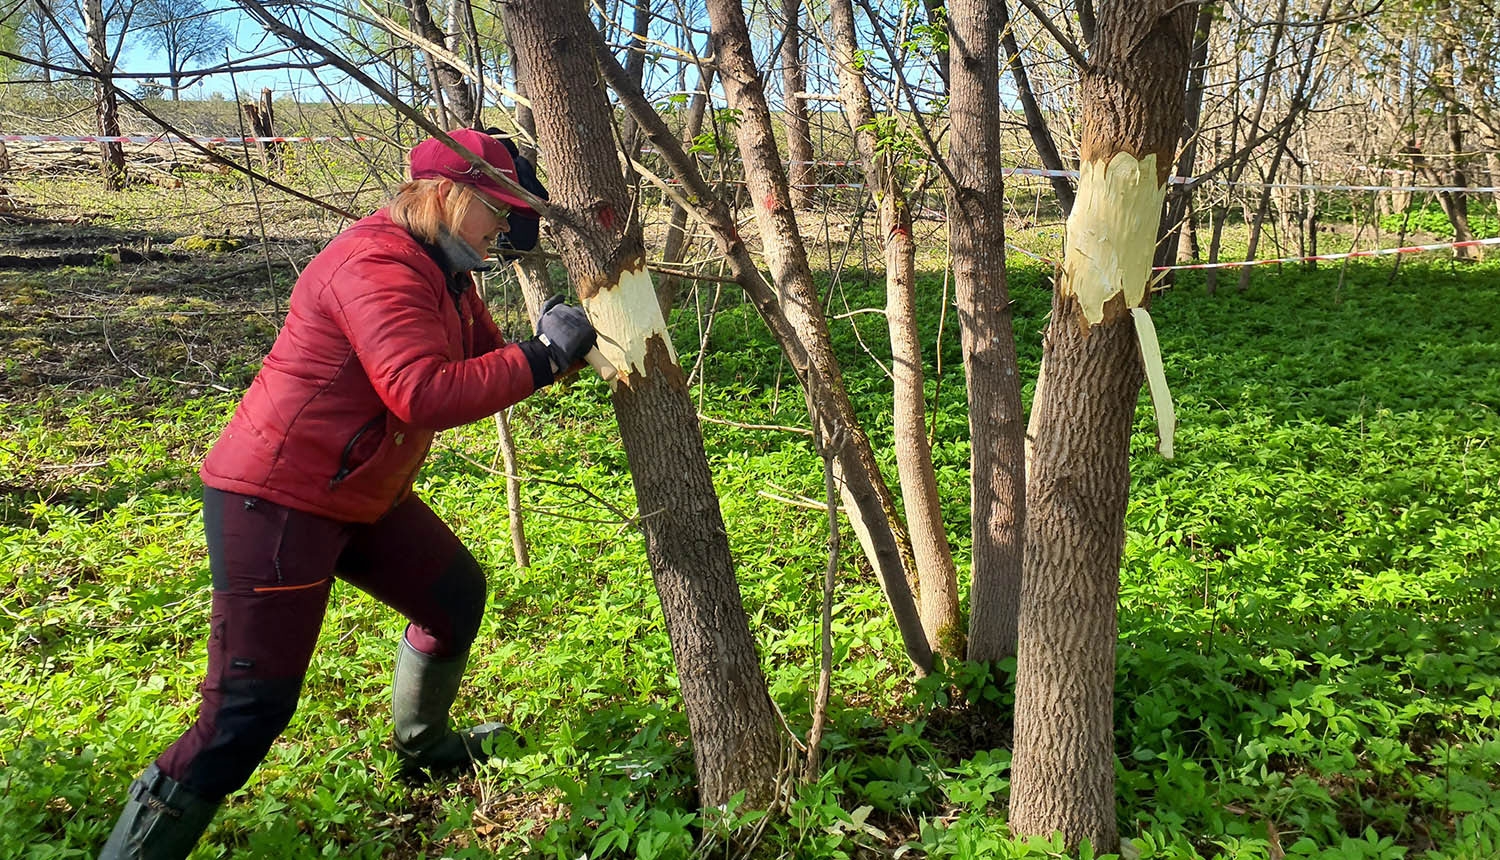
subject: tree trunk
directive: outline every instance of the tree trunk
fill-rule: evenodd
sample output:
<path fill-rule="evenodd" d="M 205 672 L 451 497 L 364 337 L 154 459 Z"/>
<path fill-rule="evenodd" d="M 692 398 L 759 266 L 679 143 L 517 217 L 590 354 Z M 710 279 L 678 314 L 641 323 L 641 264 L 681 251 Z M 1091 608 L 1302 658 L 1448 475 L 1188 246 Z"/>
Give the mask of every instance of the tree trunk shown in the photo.
<path fill-rule="evenodd" d="M 246 102 L 241 105 L 249 123 L 252 136 L 259 138 L 275 137 L 273 90 L 267 88 L 263 88 L 259 102 Z M 274 141 L 256 141 L 256 149 L 260 154 L 263 168 L 268 172 L 281 168 L 285 144 Z"/>
<path fill-rule="evenodd" d="M 1307 52 L 1300 67 L 1288 108 L 1288 118 L 1302 112 L 1306 105 L 1306 95 L 1311 84 L 1314 65 L 1319 54 L 1321 39 L 1332 5 L 1332 0 L 1322 0 L 1321 7 L 1314 20 L 1314 28 L 1308 42 Z M 1276 182 L 1282 157 L 1289 152 L 1290 139 L 1295 127 L 1293 122 L 1287 121 L 1276 140 L 1276 145 L 1265 182 L 1251 225 L 1246 261 L 1254 260 L 1273 189 L 1269 185 Z M 1247 290 L 1251 277 L 1251 266 L 1240 268 L 1238 290 Z M 1273 63 L 1277 59 L 1273 54 L 1266 62 Z"/>
<path fill-rule="evenodd" d="M 1119 569 L 1129 488 L 1128 456 L 1131 426 L 1142 376 L 1132 310 L 1149 302 L 1148 281 L 1173 154 L 1181 126 L 1195 10 L 1174 0 L 1115 0 L 1100 6 L 1090 68 L 1080 82 L 1082 166 L 1078 198 L 1067 225 L 1067 248 L 1044 344 L 1045 386 L 1034 406 L 1037 428 L 1027 490 L 1027 522 L 1017 670 L 1015 738 L 1010 824 L 1018 835 L 1062 833 L 1069 846 L 1088 839 L 1097 852 L 1118 851 L 1115 820 L 1113 706 Z"/>
<path fill-rule="evenodd" d="M 1200 131 L 1200 123 L 1204 98 L 1210 34 L 1217 7 L 1205 4 L 1199 11 L 1195 25 L 1194 43 L 1185 104 L 1185 118 L 1183 126 L 1183 145 L 1177 161 L 1176 176 L 1190 178 L 1195 170 Z M 1168 188 L 1166 210 L 1163 220 L 1163 232 L 1156 257 L 1156 265 L 1163 266 L 1170 265 L 1181 255 L 1184 235 L 1191 232 L 1190 212 L 1193 188 L 1185 184 L 1173 184 Z M 1167 275 L 1169 284 L 1175 273 L 1169 270 Z"/>
<path fill-rule="evenodd" d="M 643 85 L 646 60 L 646 45 L 652 13 L 650 0 L 634 0 L 634 11 L 631 31 L 634 38 L 630 41 L 625 68 L 637 87 Z M 634 186 L 640 181 L 631 162 L 639 157 L 641 140 L 639 131 L 633 119 L 627 113 L 620 123 L 620 137 L 627 159 L 624 168 L 628 184 Z"/>
<path fill-rule="evenodd" d="M 1456 102 L 1454 71 L 1456 49 L 1451 28 L 1444 27 L 1435 65 L 1434 76 L 1443 97 L 1443 119 L 1453 166 L 1447 177 L 1434 175 L 1438 182 L 1462 189 L 1468 185 L 1468 175 L 1465 167 L 1464 138 L 1461 114 L 1464 108 Z M 1454 241 L 1460 243 L 1475 239 L 1469 224 L 1467 193 L 1462 191 L 1439 191 L 1438 196 L 1440 204 L 1454 229 Z M 1475 246 L 1454 247 L 1454 257 L 1461 261 L 1472 262 L 1482 258 L 1482 248 Z M 1439 19 L 1447 24 L 1452 18 L 1452 3 L 1443 0 L 1438 7 Z"/>
<path fill-rule="evenodd" d="M 813 417 L 837 451 L 835 464 L 845 476 L 841 494 L 855 530 L 872 523 L 874 539 L 866 549 L 888 601 L 908 655 L 921 672 L 930 670 L 933 661 L 905 572 L 911 568 L 911 553 L 887 488 L 875 464 L 869 442 L 857 420 L 829 344 L 825 322 L 819 314 L 810 324 L 821 328 L 810 335 L 805 321 L 794 322 L 785 295 L 795 295 L 816 310 L 818 306 L 804 252 L 799 267 L 790 259 L 802 250 L 799 234 L 764 234 L 767 244 L 778 249 L 773 267 L 794 283 L 780 289 L 767 282 L 750 255 L 728 205 L 705 181 L 695 159 L 691 158 L 596 34 L 595 49 L 601 72 L 626 109 L 635 117 L 685 188 L 681 202 L 691 205 L 694 216 L 707 226 L 734 277 L 772 333 L 810 399 Z M 780 184 L 766 182 L 761 189 L 780 188 L 780 195 L 771 199 L 784 211 L 789 211 L 784 179 L 771 139 L 769 166 L 760 161 L 760 170 L 775 170 Z M 761 98 L 757 129 L 769 130 L 768 112 Z M 788 252 L 783 244 L 790 242 L 796 251 Z M 763 160 L 765 148 L 756 149 Z"/>
<path fill-rule="evenodd" d="M 1025 427 L 1005 264 L 1003 165 L 1001 157 L 997 34 L 1001 19 L 999 5 L 988 0 L 949 0 L 949 52 L 950 167 L 955 183 L 948 190 L 949 230 L 967 390 L 971 447 L 971 520 L 973 540 L 968 657 L 974 660 L 992 661 L 1015 655 L 1021 582 L 1025 513 Z"/>
<path fill-rule="evenodd" d="M 694 93 L 690 102 L 683 132 L 683 140 L 690 146 L 702 130 L 712 87 L 713 66 L 706 64 L 701 67 L 699 92 Z M 683 260 L 689 244 L 687 230 L 688 214 L 687 209 L 674 201 L 671 208 L 668 228 L 663 247 L 663 262 L 669 265 L 675 265 Z M 680 278 L 670 275 L 663 275 L 658 282 L 657 292 L 662 314 L 665 319 L 676 304 Z"/>
<path fill-rule="evenodd" d="M 725 529 L 703 447 L 700 428 L 646 269 L 641 231 L 615 160 L 597 157 L 613 150 L 610 106 L 598 82 L 592 27 L 582 3 L 547 0 L 508 0 L 501 5 L 505 22 L 535 89 L 552 96 L 534 105 L 540 145 L 548 154 L 553 205 L 567 215 L 555 224 L 564 260 L 583 303 L 601 332 L 600 349 L 620 373 L 612 397 L 636 490 L 642 531 L 674 653 L 698 771 L 700 804 L 705 808 L 727 803 L 739 791 L 752 808 L 762 808 L 774 799 L 781 747 L 779 721 L 769 698 L 736 582 Z"/>
<path fill-rule="evenodd" d="M 865 549 L 891 604 L 906 647 L 915 664 L 924 672 L 931 667 L 931 654 L 919 620 L 905 614 L 917 585 L 911 546 L 892 495 L 880 471 L 866 434 L 858 423 L 831 346 L 827 323 L 790 202 L 785 173 L 774 135 L 771 118 L 742 7 L 734 0 L 708 0 L 706 5 L 711 23 L 711 40 L 729 106 L 740 113 L 735 132 L 767 262 L 775 285 L 779 309 L 789 323 L 807 363 L 821 379 L 827 396 L 813 399 L 825 412 L 814 419 L 826 423 L 827 439 L 844 440 L 838 459 L 849 516 L 873 542 Z"/>
<path fill-rule="evenodd" d="M 475 101 L 473 93 L 462 72 L 428 53 L 427 58 L 429 71 L 435 77 L 430 83 L 434 98 L 442 109 L 441 124 L 449 128 L 467 124 L 475 113 Z M 427 0 L 405 0 L 414 31 L 432 43 L 445 47 L 449 44 L 446 35 L 433 19 Z"/>
<path fill-rule="evenodd" d="M 888 329 L 892 349 L 893 405 L 893 436 L 899 479 L 918 573 L 921 620 L 931 650 L 950 658 L 963 658 L 964 634 L 959 608 L 956 568 L 945 531 L 926 425 L 923 359 L 916 321 L 915 266 L 911 216 L 905 193 L 873 130 L 875 119 L 869 91 L 856 62 L 858 48 L 851 0 L 829 0 L 829 30 L 842 99 L 869 187 L 874 191 L 885 248 Z"/>
<path fill-rule="evenodd" d="M 97 133 L 102 137 L 117 137 L 121 134 L 118 110 L 118 101 L 112 78 L 114 63 L 107 50 L 107 25 L 101 0 L 84 0 L 82 11 L 90 66 L 98 76 L 93 83 L 95 101 Z M 125 179 L 125 162 L 122 144 L 116 142 L 100 143 L 100 169 L 107 191 L 123 190 Z"/>
<path fill-rule="evenodd" d="M 512 265 L 526 306 L 528 319 L 534 321 L 538 318 L 541 306 L 555 291 L 545 259 L 533 256 L 520 256 Z M 537 149 L 527 141 L 535 141 L 537 133 L 534 116 L 530 106 L 531 84 L 514 46 L 510 43 L 509 49 L 516 86 L 516 91 L 523 101 L 518 101 L 516 112 L 516 124 L 523 133 L 515 142 L 519 153 L 537 166 Z"/>
<path fill-rule="evenodd" d="M 791 202 L 796 210 L 805 210 L 812 206 L 811 185 L 815 182 L 814 158 L 809 117 L 806 100 L 801 94 L 806 90 L 806 71 L 802 55 L 800 19 L 802 0 L 783 0 L 781 9 L 785 27 L 780 56 L 783 87 L 784 114 L 788 145 L 788 159 Z"/>
<path fill-rule="evenodd" d="M 1011 72 L 1018 97 L 1021 103 L 1028 131 L 1044 168 L 1057 172 L 1065 171 L 1067 167 L 1055 144 L 1045 115 L 1036 98 L 1028 75 L 1020 57 L 1020 49 L 1011 24 L 1006 0 L 995 0 L 1000 18 L 998 25 L 1006 63 Z M 1073 206 L 1075 192 L 1071 181 L 1065 176 L 1055 175 L 1049 178 L 1063 215 L 1069 214 Z"/>

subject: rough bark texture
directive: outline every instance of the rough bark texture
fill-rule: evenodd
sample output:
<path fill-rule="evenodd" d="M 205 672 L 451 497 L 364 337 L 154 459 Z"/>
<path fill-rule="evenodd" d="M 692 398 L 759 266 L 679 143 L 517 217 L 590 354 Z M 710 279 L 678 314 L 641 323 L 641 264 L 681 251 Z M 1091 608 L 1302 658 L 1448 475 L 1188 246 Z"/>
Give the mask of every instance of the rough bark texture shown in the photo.
<path fill-rule="evenodd" d="M 1025 428 L 1004 257 L 1004 211 L 997 59 L 998 6 L 991 0 L 949 0 L 950 37 L 949 106 L 951 124 L 949 162 L 955 183 L 948 190 L 950 242 L 966 379 L 971 445 L 971 519 L 973 540 L 968 658 L 989 661 L 1015 655 L 1025 515 Z"/>
<path fill-rule="evenodd" d="M 625 374 L 612 399 L 636 489 L 641 528 L 676 661 L 699 777 L 700 801 L 705 807 L 725 803 L 742 790 L 751 806 L 762 806 L 773 800 L 780 757 L 779 723 L 767 693 L 735 578 L 726 533 L 703 448 L 700 427 L 681 371 L 659 333 L 649 342 L 645 372 Z M 624 270 L 644 265 L 640 226 L 631 216 L 627 191 L 615 161 L 597 156 L 612 149 L 609 105 L 597 81 L 592 28 L 582 1 L 510 0 L 501 4 L 505 22 L 536 92 L 549 94 L 533 104 L 540 145 L 548 153 L 551 200 L 564 216 L 557 227 L 563 259 L 585 303 L 601 290 L 618 288 Z"/>
<path fill-rule="evenodd" d="M 841 98 L 860 156 L 867 184 L 874 192 L 885 249 L 888 330 L 892 349 L 893 404 L 893 438 L 900 484 L 918 574 L 921 618 L 931 650 L 953 659 L 964 656 L 963 628 L 959 610 L 956 569 L 945 531 L 926 426 L 923 357 L 916 325 L 915 266 L 911 216 L 906 198 L 887 155 L 881 152 L 873 126 L 875 119 L 869 91 L 856 62 L 858 48 L 851 0 L 830 0 L 829 27 Z"/>
<path fill-rule="evenodd" d="M 273 92 L 268 88 L 263 88 L 259 102 L 243 102 L 241 107 L 249 124 L 252 136 L 260 138 L 276 137 Z M 272 141 L 257 141 L 256 147 L 260 155 L 263 168 L 268 172 L 281 168 L 286 143 Z"/>
<path fill-rule="evenodd" d="M 596 33 L 595 50 L 602 75 L 683 184 L 695 217 L 707 226 L 732 273 L 779 344 L 810 399 L 815 416 L 827 438 L 838 441 L 835 466 L 847 475 L 841 489 L 853 527 L 873 523 L 880 544 L 867 551 L 892 611 L 908 655 L 922 672 L 931 669 L 932 658 L 905 573 L 911 557 L 900 520 L 884 517 L 891 499 L 875 466 L 868 440 L 857 421 L 829 347 L 825 323 L 820 341 L 805 342 L 806 332 L 791 321 L 777 289 L 764 277 L 739 234 L 736 222 L 725 201 L 709 187 L 697 166 L 638 89 L 633 86 Z M 812 284 L 804 253 L 802 257 L 803 290 Z"/>
<path fill-rule="evenodd" d="M 1117 850 L 1114 781 L 1113 697 L 1119 568 L 1129 484 L 1129 435 L 1142 376 L 1133 327 L 1120 294 L 1108 303 L 1102 323 L 1086 326 L 1071 284 L 1059 283 L 1043 350 L 1048 378 L 1036 404 L 1037 430 L 1027 490 L 1027 521 L 1017 671 L 1015 740 L 1010 824 L 1019 835 L 1061 833 L 1070 845 L 1088 839 L 1100 852 Z M 1091 66 L 1081 81 L 1083 160 L 1104 163 L 1122 151 L 1140 159 L 1155 155 L 1158 187 L 1168 176 L 1183 114 L 1183 97 L 1195 8 L 1169 0 L 1118 0 L 1100 6 Z"/>
<path fill-rule="evenodd" d="M 451 128 L 468 123 L 475 114 L 475 101 L 473 93 L 462 72 L 429 53 L 427 59 L 429 70 L 435 79 L 430 82 L 435 97 L 446 110 L 444 124 Z M 437 45 L 447 46 L 448 42 L 446 35 L 433 19 L 427 0 L 405 0 L 413 28 L 420 36 Z"/>
<path fill-rule="evenodd" d="M 787 135 L 790 190 L 792 205 L 800 210 L 809 208 L 812 204 L 811 186 L 815 180 L 810 123 L 806 101 L 800 94 L 806 90 L 806 73 L 802 55 L 800 17 L 802 0 L 782 0 L 781 9 L 785 27 L 780 56 L 783 90 L 783 105 Z"/>
<path fill-rule="evenodd" d="M 790 325 L 806 363 L 821 377 L 822 395 L 813 400 L 825 412 L 814 419 L 825 422 L 828 438 L 844 440 L 838 456 L 851 518 L 858 517 L 873 541 L 872 563 L 891 604 L 906 647 L 919 669 L 930 669 L 931 654 L 919 620 L 907 617 L 903 608 L 917 587 L 911 546 L 892 495 L 881 474 L 868 438 L 855 418 L 830 341 L 828 329 L 790 201 L 787 179 L 776 143 L 762 79 L 758 71 L 742 6 L 732 0 L 709 0 L 706 4 L 711 23 L 711 40 L 729 106 L 740 112 L 735 131 L 767 263 L 776 289 L 779 310 Z"/>
<path fill-rule="evenodd" d="M 83 17 L 90 65 L 98 76 L 93 83 L 95 100 L 97 133 L 101 136 L 110 137 L 120 136 L 118 101 L 111 76 L 114 70 L 114 62 L 107 49 L 107 27 L 101 0 L 86 0 L 83 4 Z M 125 177 L 125 162 L 121 143 L 100 143 L 100 169 L 107 191 L 123 190 Z"/>

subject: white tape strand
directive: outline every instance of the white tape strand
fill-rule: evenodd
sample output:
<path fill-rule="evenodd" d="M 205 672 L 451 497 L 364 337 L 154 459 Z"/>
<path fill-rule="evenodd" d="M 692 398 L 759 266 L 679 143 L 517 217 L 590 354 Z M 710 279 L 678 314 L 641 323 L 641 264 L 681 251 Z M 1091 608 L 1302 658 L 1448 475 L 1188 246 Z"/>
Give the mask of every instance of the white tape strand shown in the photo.
<path fill-rule="evenodd" d="M 1331 261 L 1344 259 L 1442 251 L 1466 247 L 1492 246 L 1500 245 L 1500 237 L 1482 239 L 1390 248 L 1360 250 L 1348 252 L 1297 257 L 1272 258 L 1247 261 L 1224 261 L 1212 263 L 1183 264 L 1153 267 L 1151 271 L 1194 270 L 1221 268 L 1236 268 L 1252 266 L 1320 261 Z M 1007 242 L 1006 249 L 1050 265 L 1060 265 L 1060 261 Z"/>
<path fill-rule="evenodd" d="M 1469 247 L 1500 245 L 1500 237 L 1483 239 L 1390 248 L 1362 250 L 1341 253 L 1242 261 L 1174 265 L 1161 267 L 1154 267 L 1153 271 L 1180 270 L 1196 270 L 1218 268 L 1234 268 L 1251 266 L 1319 261 L 1329 261 L 1345 259 L 1438 251 Z"/>
<path fill-rule="evenodd" d="M 0 142 L 51 143 L 126 143 L 147 145 L 165 143 L 235 144 L 250 143 L 312 143 L 335 142 L 364 142 L 377 140 L 371 137 L 291 136 L 261 137 L 183 137 L 172 135 L 138 136 L 42 135 L 0 135 Z"/>

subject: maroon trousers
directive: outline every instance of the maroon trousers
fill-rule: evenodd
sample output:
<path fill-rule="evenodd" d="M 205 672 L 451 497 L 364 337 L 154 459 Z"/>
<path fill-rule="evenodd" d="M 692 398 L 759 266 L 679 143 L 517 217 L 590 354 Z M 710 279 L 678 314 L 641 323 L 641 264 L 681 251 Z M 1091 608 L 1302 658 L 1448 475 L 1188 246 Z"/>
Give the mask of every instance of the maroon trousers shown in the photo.
<path fill-rule="evenodd" d="M 204 493 L 204 516 L 213 584 L 208 670 L 197 720 L 157 761 L 158 768 L 200 797 L 213 803 L 244 784 L 293 716 L 335 577 L 348 582 L 402 613 L 409 621 L 405 639 L 418 651 L 442 658 L 466 652 L 477 631 L 486 599 L 486 583 L 480 566 L 442 521 L 418 498 L 411 496 L 374 524 L 343 523 L 292 509 L 262 499 L 209 489 Z"/>

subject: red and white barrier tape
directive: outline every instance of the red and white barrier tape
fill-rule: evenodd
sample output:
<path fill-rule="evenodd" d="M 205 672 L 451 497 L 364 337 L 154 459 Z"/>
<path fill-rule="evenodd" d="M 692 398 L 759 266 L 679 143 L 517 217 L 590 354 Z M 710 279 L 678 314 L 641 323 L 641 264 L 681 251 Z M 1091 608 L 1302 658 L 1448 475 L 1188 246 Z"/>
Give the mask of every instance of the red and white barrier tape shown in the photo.
<path fill-rule="evenodd" d="M 248 143 L 360 143 L 378 139 L 362 137 L 345 138 L 325 137 L 230 138 L 226 137 L 185 138 L 174 135 L 154 135 L 148 138 L 137 135 L 120 135 L 111 138 L 106 135 L 0 135 L 0 141 L 7 143 L 121 143 L 144 144 L 169 143 L 233 144 Z"/>
<path fill-rule="evenodd" d="M 121 143 L 142 144 L 195 142 L 205 144 L 282 143 L 365 142 L 378 140 L 370 137 L 300 136 L 248 137 L 211 136 L 186 138 L 173 135 L 140 136 L 48 135 L 0 135 L 0 142 L 51 143 Z M 1298 190 L 1422 193 L 1500 193 L 1500 186 L 1441 186 L 1290 183 L 1263 183 L 1244 181 L 1210 180 L 1204 184 Z M 1078 171 L 1025 167 L 1003 168 L 1005 176 L 1077 179 Z M 860 162 L 853 160 L 816 160 L 808 163 L 816 166 L 839 167 L 858 166 Z M 851 189 L 864 187 L 859 183 L 828 183 L 802 187 Z M 1168 180 L 1175 184 L 1191 182 L 1193 178 L 1174 176 Z M 700 152 L 700 157 L 710 161 L 711 156 Z M 1373 170 L 1390 168 L 1361 168 Z"/>
<path fill-rule="evenodd" d="M 1217 268 L 1229 268 L 1317 261 L 1328 261 L 1355 258 L 1427 252 L 1472 247 L 1500 245 L 1500 236 L 1484 239 L 1380 249 L 1360 250 L 1341 253 L 1258 260 L 1176 265 L 1164 267 L 1154 267 L 1152 271 L 1173 270 L 1193 270 Z"/>
<path fill-rule="evenodd" d="M 1224 261 L 1213 263 L 1183 264 L 1153 267 L 1151 271 L 1194 270 L 1236 268 L 1265 265 L 1320 261 L 1331 261 L 1345 259 L 1438 251 L 1472 247 L 1500 245 L 1500 236 L 1492 238 L 1389 248 L 1362 250 L 1330 254 L 1263 259 L 1246 261 Z M 1014 251 L 1032 259 L 1056 266 L 1061 265 L 1060 261 L 1006 242 L 1007 250 Z"/>

